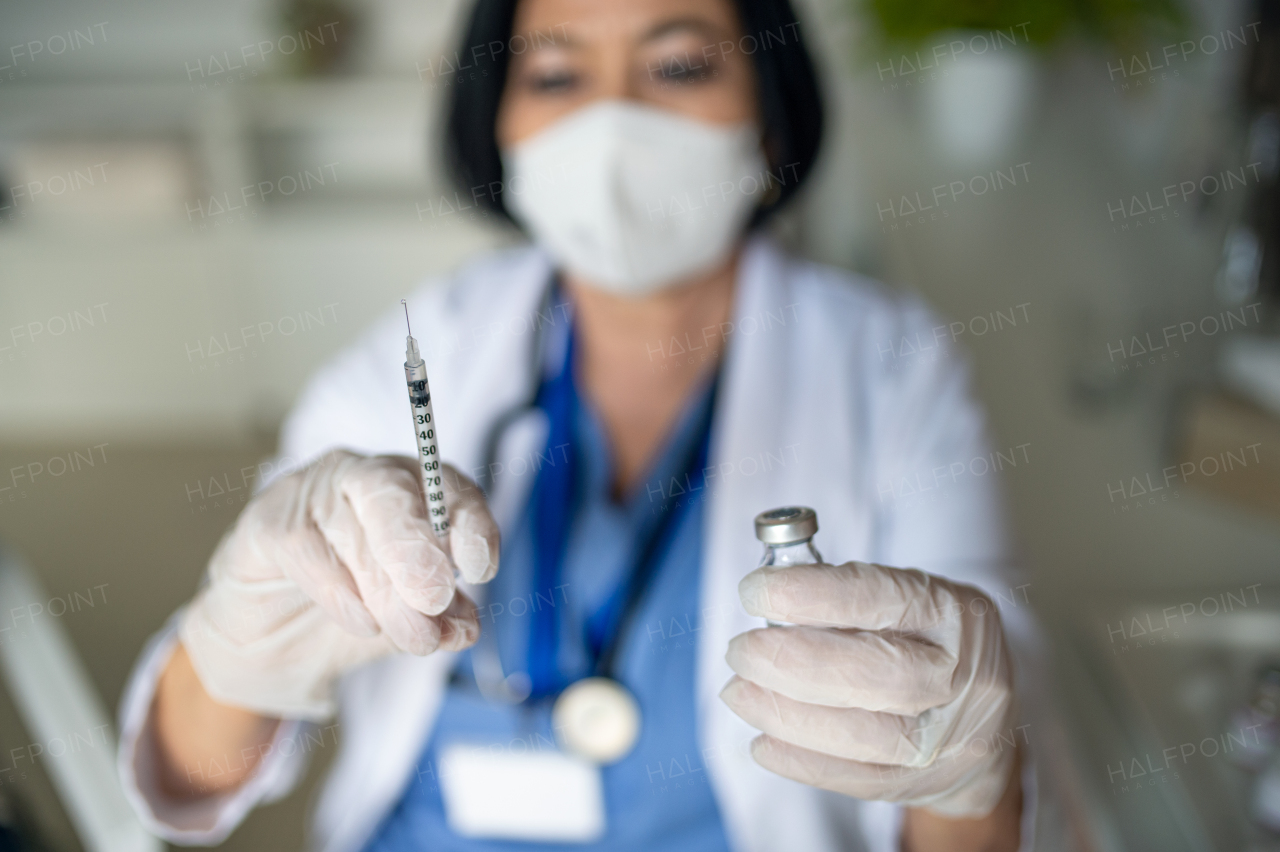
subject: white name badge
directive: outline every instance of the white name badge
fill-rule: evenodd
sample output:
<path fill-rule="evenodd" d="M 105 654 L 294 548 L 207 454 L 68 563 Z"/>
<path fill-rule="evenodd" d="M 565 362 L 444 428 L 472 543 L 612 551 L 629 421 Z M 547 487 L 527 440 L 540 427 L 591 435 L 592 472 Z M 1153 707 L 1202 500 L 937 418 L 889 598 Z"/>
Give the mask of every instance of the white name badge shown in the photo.
<path fill-rule="evenodd" d="M 599 841 L 606 827 L 602 785 L 598 767 L 586 761 L 559 752 L 545 751 L 523 754 L 495 753 L 482 746 L 454 744 L 441 750 L 440 784 L 448 823 L 453 832 L 466 837 L 566 843 Z"/>

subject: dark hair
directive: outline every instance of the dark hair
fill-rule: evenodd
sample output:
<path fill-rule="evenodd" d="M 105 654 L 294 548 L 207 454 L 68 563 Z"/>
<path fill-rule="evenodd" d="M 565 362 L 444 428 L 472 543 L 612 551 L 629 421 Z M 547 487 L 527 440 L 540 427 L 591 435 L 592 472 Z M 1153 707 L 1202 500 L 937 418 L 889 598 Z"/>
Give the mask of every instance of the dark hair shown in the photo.
<path fill-rule="evenodd" d="M 795 193 L 815 164 L 823 128 L 822 98 L 813 63 L 801 37 L 799 23 L 788 0 L 733 0 L 745 35 L 730 48 L 749 53 L 754 61 L 766 154 L 778 191 L 767 194 L 764 204 L 756 211 L 752 224 L 762 222 Z M 459 73 L 451 88 L 444 144 L 446 162 L 457 189 L 486 209 L 510 219 L 503 202 L 503 170 L 495 134 L 497 112 L 507 76 L 510 53 L 526 50 L 538 34 L 522 35 L 512 33 L 517 0 L 476 0 L 458 51 L 453 58 Z"/>

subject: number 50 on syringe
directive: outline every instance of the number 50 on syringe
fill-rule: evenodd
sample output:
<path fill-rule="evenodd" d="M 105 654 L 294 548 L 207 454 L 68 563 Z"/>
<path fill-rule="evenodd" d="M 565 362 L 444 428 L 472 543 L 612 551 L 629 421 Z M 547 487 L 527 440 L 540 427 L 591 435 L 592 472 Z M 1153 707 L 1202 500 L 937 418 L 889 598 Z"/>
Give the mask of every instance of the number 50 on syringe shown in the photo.
<path fill-rule="evenodd" d="M 417 342 L 411 334 L 406 300 L 400 300 L 405 309 L 407 330 L 405 371 L 413 417 L 423 484 L 429 518 L 436 536 L 443 544 L 449 532 L 449 521 L 443 493 L 442 472 L 436 436 L 436 431 L 425 364 L 420 354 Z"/>

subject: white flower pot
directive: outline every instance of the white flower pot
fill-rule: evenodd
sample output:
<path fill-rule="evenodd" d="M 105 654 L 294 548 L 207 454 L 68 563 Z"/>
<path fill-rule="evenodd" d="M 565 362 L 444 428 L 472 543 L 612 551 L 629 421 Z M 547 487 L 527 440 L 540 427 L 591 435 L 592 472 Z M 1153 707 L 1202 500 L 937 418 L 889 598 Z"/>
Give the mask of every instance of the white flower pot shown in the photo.
<path fill-rule="evenodd" d="M 1022 45 L 1011 46 L 1006 44 L 998 49 L 993 47 L 981 53 L 961 52 L 940 69 L 942 73 L 921 91 L 924 125 L 943 158 L 957 165 L 981 165 L 991 163 L 1010 153 L 1020 138 L 1038 82 L 1038 65 L 1033 55 Z M 973 43 L 978 34 L 958 32 L 938 38 Z"/>

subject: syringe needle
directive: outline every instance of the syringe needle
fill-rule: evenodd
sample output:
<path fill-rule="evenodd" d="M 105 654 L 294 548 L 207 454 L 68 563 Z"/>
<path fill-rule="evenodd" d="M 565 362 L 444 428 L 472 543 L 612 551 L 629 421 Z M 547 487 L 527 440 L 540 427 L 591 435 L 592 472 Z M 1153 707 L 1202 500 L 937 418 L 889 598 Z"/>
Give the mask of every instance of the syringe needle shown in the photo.
<path fill-rule="evenodd" d="M 410 365 L 415 365 L 423 363 L 422 362 L 417 342 L 412 336 L 406 300 L 402 299 L 401 302 L 404 307 L 406 320 L 406 327 L 409 333 L 406 338 L 406 362 Z"/>

